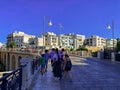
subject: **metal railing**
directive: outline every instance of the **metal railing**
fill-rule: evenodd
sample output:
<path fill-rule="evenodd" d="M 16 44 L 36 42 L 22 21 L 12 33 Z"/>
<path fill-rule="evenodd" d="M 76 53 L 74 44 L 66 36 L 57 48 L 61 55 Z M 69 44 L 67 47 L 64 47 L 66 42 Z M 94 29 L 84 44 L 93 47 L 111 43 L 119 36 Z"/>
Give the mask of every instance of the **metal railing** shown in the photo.
<path fill-rule="evenodd" d="M 22 69 L 25 65 L 24 66 L 20 66 L 17 70 L 13 71 L 14 72 L 4 74 L 2 78 L 0 78 L 0 90 L 21 90 L 22 82 Z"/>

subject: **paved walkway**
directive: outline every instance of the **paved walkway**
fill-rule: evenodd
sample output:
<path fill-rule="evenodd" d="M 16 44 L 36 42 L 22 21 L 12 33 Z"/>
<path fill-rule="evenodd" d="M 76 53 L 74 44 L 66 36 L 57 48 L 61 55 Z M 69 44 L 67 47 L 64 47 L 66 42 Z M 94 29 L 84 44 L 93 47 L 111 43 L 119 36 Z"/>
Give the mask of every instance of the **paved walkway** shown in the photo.
<path fill-rule="evenodd" d="M 65 79 L 66 80 L 62 79 L 61 81 L 55 81 L 51 71 L 51 66 L 49 65 L 48 71 L 44 77 L 42 77 L 40 73 L 38 75 L 35 82 L 33 84 L 33 88 L 30 89 L 33 90 L 120 90 L 120 63 L 113 63 L 105 61 L 103 61 L 92 59 L 86 59 L 75 57 L 71 57 L 73 64 L 72 72 L 73 76 L 73 82 L 69 82 L 69 78 Z"/>

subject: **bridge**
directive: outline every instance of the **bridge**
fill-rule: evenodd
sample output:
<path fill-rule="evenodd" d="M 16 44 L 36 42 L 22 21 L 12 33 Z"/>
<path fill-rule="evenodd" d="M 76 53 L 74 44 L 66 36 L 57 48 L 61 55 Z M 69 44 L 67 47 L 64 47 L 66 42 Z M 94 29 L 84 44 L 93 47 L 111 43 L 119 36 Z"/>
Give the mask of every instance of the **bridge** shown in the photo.
<path fill-rule="evenodd" d="M 20 67 L 11 74 L 8 75 L 11 76 L 13 80 L 6 79 L 7 77 L 5 74 L 4 78 L 0 79 L 0 90 L 11 90 L 6 88 L 8 85 L 10 89 L 11 81 L 13 84 L 16 79 L 19 82 L 15 82 L 16 84 L 13 85 L 13 89 L 11 89 L 12 90 L 27 90 L 25 89 L 32 90 L 67 90 L 65 89 L 72 90 L 120 90 L 120 64 L 119 62 L 115 62 L 108 60 L 104 60 L 96 58 L 90 57 L 84 58 L 86 57 L 80 57 L 71 55 L 70 57 L 72 61 L 73 65 L 72 70 L 71 72 L 73 77 L 73 81 L 71 82 L 69 81 L 69 77 L 65 78 L 61 79 L 63 80 L 57 81 L 55 80 L 51 71 L 51 66 L 49 62 L 49 64 L 47 73 L 43 76 L 40 74 L 39 67 L 39 63 L 35 64 L 36 60 L 34 62 L 30 60 L 32 58 L 26 58 L 25 56 L 24 60 L 27 62 L 21 62 L 22 64 L 22 66 Z M 19 88 L 15 89 L 14 88 L 18 87 Z M 4 88 L 2 87 L 5 86 Z M 14 77 L 12 77 L 13 75 Z M 15 79 L 13 78 L 17 78 Z M 31 67 L 33 68 L 30 68 Z M 21 72 L 23 73 L 20 73 Z M 5 80 L 2 80 L 3 79 Z M 4 81 L 6 82 L 3 82 Z M 5 84 L 2 84 L 3 83 Z"/>
<path fill-rule="evenodd" d="M 5 68 L 5 71 L 9 71 L 17 69 L 20 64 L 20 59 L 23 58 L 30 58 L 35 59 L 39 54 L 39 50 L 37 51 L 28 50 L 24 51 L 14 50 L 10 49 L 6 49 L 4 50 L 0 50 L 0 62 L 5 66 L 4 70 Z"/>

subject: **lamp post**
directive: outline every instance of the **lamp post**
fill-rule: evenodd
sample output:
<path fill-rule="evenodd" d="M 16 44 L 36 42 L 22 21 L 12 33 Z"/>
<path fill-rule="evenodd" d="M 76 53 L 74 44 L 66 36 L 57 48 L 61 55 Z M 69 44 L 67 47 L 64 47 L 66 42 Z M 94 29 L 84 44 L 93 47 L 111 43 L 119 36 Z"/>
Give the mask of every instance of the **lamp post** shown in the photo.
<path fill-rule="evenodd" d="M 112 42 L 113 46 L 113 52 L 111 56 L 112 56 L 112 61 L 115 61 L 115 54 L 114 41 L 114 21 L 112 21 L 112 23 L 111 28 L 109 24 L 107 27 L 107 29 L 112 29 L 112 34 L 113 44 Z"/>
<path fill-rule="evenodd" d="M 114 21 L 112 21 L 112 32 L 113 44 L 113 52 L 115 52 L 114 43 Z"/>
<path fill-rule="evenodd" d="M 45 29 L 46 21 L 46 17 L 44 15 L 43 22 L 43 49 L 45 46 Z M 48 23 L 48 26 L 52 26 L 52 24 L 51 19 Z"/>
<path fill-rule="evenodd" d="M 43 22 L 43 50 L 44 48 L 44 38 L 45 26 L 45 17 L 44 15 Z"/>
<path fill-rule="evenodd" d="M 110 26 L 111 25 L 107 25 L 107 29 L 109 30 L 112 29 L 112 35 L 113 43 L 112 41 L 113 46 L 112 44 L 113 50 L 113 52 L 115 52 L 114 45 L 114 21 L 112 21 L 112 25 Z"/>
<path fill-rule="evenodd" d="M 59 29 L 59 48 L 61 48 L 61 43 L 60 45 L 61 41 L 60 43 L 61 39 L 61 31 L 63 28 L 62 24 L 60 24 L 58 25 Z"/>

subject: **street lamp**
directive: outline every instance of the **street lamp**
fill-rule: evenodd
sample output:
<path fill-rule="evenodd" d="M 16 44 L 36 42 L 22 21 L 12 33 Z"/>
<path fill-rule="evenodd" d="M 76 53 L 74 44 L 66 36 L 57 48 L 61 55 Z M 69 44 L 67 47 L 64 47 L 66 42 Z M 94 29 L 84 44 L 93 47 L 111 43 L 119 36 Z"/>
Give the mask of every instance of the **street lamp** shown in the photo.
<path fill-rule="evenodd" d="M 61 35 L 61 30 L 63 29 L 63 25 L 61 24 L 59 24 L 59 32 Z"/>
<path fill-rule="evenodd" d="M 113 46 L 113 53 L 115 51 L 114 46 L 114 21 L 112 21 L 112 25 L 110 26 L 111 25 L 107 25 L 107 29 L 109 30 L 112 29 L 112 34 L 113 44 L 112 42 Z"/>
<path fill-rule="evenodd" d="M 60 34 L 61 36 L 61 31 L 63 28 L 62 24 L 58 24 L 59 30 L 59 48 L 61 48 L 61 45 L 60 42 L 61 44 L 60 40 L 61 42 L 61 38 Z"/>
<path fill-rule="evenodd" d="M 45 29 L 46 21 L 46 17 L 44 15 L 43 22 L 43 49 L 45 45 L 44 46 L 45 40 L 45 39 L 44 36 L 45 38 L 44 32 L 45 34 Z M 52 26 L 52 24 L 51 19 L 48 23 L 48 26 Z"/>

